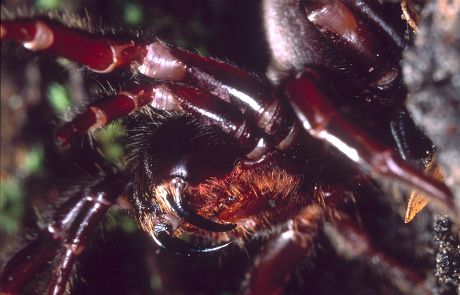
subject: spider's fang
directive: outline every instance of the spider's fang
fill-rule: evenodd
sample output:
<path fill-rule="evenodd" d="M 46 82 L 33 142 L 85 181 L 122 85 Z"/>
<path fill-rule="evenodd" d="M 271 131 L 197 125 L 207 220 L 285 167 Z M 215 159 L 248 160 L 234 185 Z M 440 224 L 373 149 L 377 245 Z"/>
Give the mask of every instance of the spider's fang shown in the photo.
<path fill-rule="evenodd" d="M 184 197 L 184 193 L 186 188 L 188 184 L 182 178 L 176 177 L 171 180 L 172 193 L 167 192 L 165 199 L 170 207 L 179 217 L 185 221 L 202 229 L 215 232 L 224 232 L 229 231 L 235 228 L 237 226 L 234 224 L 225 224 L 217 223 L 209 219 L 203 217 L 197 214 L 191 209 L 188 206 Z"/>
<path fill-rule="evenodd" d="M 173 251 L 179 254 L 188 254 L 197 253 L 195 254 L 204 253 L 208 253 L 216 251 L 221 249 L 227 246 L 233 242 L 229 242 L 222 244 L 209 247 L 196 247 L 178 238 L 171 235 L 164 226 L 160 225 L 156 227 L 152 237 L 156 244 L 160 247 L 168 250 Z"/>

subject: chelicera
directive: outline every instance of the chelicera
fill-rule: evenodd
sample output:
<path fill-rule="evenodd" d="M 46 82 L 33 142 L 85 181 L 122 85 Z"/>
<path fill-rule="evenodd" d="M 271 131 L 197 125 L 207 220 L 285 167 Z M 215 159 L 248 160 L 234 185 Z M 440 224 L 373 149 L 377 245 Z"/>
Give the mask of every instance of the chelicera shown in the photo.
<path fill-rule="evenodd" d="M 403 37 L 404 24 L 388 20 L 386 14 L 399 14 L 399 6 L 361 1 L 315 1 L 309 2 L 266 0 L 263 4 L 265 28 L 272 58 L 268 73 L 269 81 L 224 62 L 192 53 L 156 40 L 145 40 L 137 36 L 119 39 L 115 36 L 86 32 L 80 26 L 69 27 L 50 17 L 17 18 L 1 21 L 1 42 L 12 40 L 31 50 L 65 57 L 101 74 L 129 70 L 142 81 L 95 101 L 72 120 L 58 128 L 55 142 L 63 149 L 69 148 L 81 137 L 120 118 L 128 128 L 126 169 L 108 174 L 91 185 L 83 187 L 58 209 L 52 220 L 36 239 L 16 254 L 1 273 L 2 292 L 17 293 L 57 252 L 60 257 L 49 284 L 49 294 L 62 294 L 65 290 L 72 267 L 85 246 L 89 234 L 120 195 L 127 195 L 139 225 L 160 246 L 179 253 L 204 253 L 217 251 L 232 243 L 242 244 L 254 235 L 274 236 L 257 259 L 245 289 L 248 294 L 278 294 L 286 275 L 299 257 L 311 251 L 314 239 L 323 219 L 334 220 L 335 207 L 348 196 L 354 185 L 367 175 L 384 178 L 424 193 L 444 212 L 457 217 L 450 192 L 445 185 L 423 174 L 396 155 L 400 144 L 406 142 L 404 129 L 412 128 L 397 118 L 407 116 L 404 107 L 405 90 L 401 85 L 399 62 L 406 43 Z M 398 268 L 408 281 L 421 288 L 419 277 L 388 257 L 384 262 Z M 338 226 L 357 235 L 362 248 L 371 247 L 353 224 L 343 216 Z M 180 240 L 181 235 L 198 240 L 196 245 Z M 410 152 L 403 147 L 398 150 L 405 158 Z M 337 163 L 344 163 L 342 170 L 336 171 Z"/>

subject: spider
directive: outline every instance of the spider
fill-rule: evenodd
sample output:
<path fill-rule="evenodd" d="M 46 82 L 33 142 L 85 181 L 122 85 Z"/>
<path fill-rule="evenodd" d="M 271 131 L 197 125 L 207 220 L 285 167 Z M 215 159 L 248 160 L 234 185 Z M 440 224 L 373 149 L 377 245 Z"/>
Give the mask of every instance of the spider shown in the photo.
<path fill-rule="evenodd" d="M 264 22 L 272 57 L 267 80 L 230 64 L 183 50 L 157 39 L 146 40 L 140 36 L 118 36 L 107 33 L 85 33 L 85 26 L 74 20 L 65 24 L 51 17 L 16 18 L 2 21 L 1 40 L 12 40 L 31 50 L 66 57 L 102 75 L 129 69 L 137 81 L 90 104 L 78 115 L 57 129 L 55 142 L 63 149 L 75 148 L 79 138 L 120 118 L 129 130 L 126 140 L 127 160 L 126 169 L 106 170 L 104 175 L 83 186 L 58 208 L 51 221 L 38 237 L 13 256 L 2 272 L 2 292 L 18 292 L 53 256 L 59 255 L 48 288 L 49 294 L 62 294 L 66 289 L 72 268 L 86 246 L 88 237 L 110 206 L 121 196 L 128 197 L 138 224 L 158 246 L 179 253 L 206 253 L 220 251 L 231 244 L 243 245 L 253 237 L 270 237 L 265 249 L 256 259 L 244 288 L 247 294 L 277 294 L 298 259 L 312 252 L 314 240 L 324 219 L 333 222 L 353 254 L 379 260 L 382 268 L 397 269 L 410 284 L 425 292 L 421 278 L 414 272 L 376 250 L 351 219 L 337 209 L 358 184 L 368 181 L 368 175 L 381 178 L 426 193 L 440 209 L 455 218 L 457 214 L 450 191 L 441 183 L 428 177 L 401 159 L 396 150 L 405 158 L 421 158 L 397 144 L 410 141 L 404 136 L 414 128 L 404 109 L 405 90 L 401 85 L 399 62 L 406 43 L 402 36 L 404 25 L 395 21 L 400 6 L 362 1 L 308 2 L 266 0 L 263 4 Z M 188 237 L 191 241 L 186 243 L 180 236 Z"/>

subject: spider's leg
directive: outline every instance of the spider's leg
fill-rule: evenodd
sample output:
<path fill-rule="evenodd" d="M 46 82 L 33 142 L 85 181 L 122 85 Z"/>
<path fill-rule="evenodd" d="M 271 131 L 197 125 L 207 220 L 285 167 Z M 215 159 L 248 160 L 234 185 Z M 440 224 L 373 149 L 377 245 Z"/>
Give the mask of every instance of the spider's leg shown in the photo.
<path fill-rule="evenodd" d="M 50 260 L 55 256 L 58 249 L 61 246 L 59 240 L 55 239 L 50 231 L 42 231 L 36 239 L 30 242 L 15 255 L 11 259 L 6 265 L 1 274 L 0 279 L 0 290 L 2 294 L 15 294 L 19 292 L 46 264 Z"/>
<path fill-rule="evenodd" d="M 256 257 L 253 268 L 249 271 L 250 275 L 243 287 L 245 295 L 255 295 L 264 294 L 271 295 L 280 294 L 284 283 L 295 266 L 300 263 L 306 257 L 313 252 L 314 246 L 314 240 L 324 216 L 324 209 L 317 205 L 311 205 L 302 210 L 294 219 L 289 222 L 288 228 L 279 234 L 264 247 L 264 251 Z"/>
<path fill-rule="evenodd" d="M 60 258 L 58 266 L 54 269 L 51 281 L 48 288 L 48 294 L 58 295 L 64 293 L 72 269 L 78 257 L 85 249 L 88 237 L 105 214 L 117 196 L 121 193 L 122 189 L 120 185 L 116 179 L 107 179 L 101 183 L 85 196 L 86 205 L 72 223 L 68 231 L 67 237 L 64 243 L 66 249 Z"/>
<path fill-rule="evenodd" d="M 415 158 L 412 155 L 412 151 L 408 142 L 407 133 L 406 127 L 409 122 L 407 119 L 408 116 L 407 111 L 400 110 L 395 116 L 390 123 L 391 132 L 397 147 L 399 154 L 403 160 L 407 160 Z"/>
<path fill-rule="evenodd" d="M 238 106 L 240 112 L 248 114 L 252 125 L 256 125 L 268 135 L 273 145 L 281 149 L 286 149 L 296 133 L 293 123 L 289 116 L 279 116 L 283 107 L 271 94 L 271 89 L 256 76 L 227 63 L 169 46 L 158 40 L 151 43 L 139 42 L 134 39 L 124 42 L 117 41 L 113 38 L 89 34 L 80 29 L 72 29 L 49 19 L 10 20 L 1 20 L 1 40 L 13 40 L 32 50 L 42 50 L 56 55 L 63 56 L 87 66 L 95 72 L 109 72 L 121 67 L 130 66 L 149 78 L 171 81 L 178 81 L 211 93 L 214 99 L 204 99 L 209 106 L 202 104 L 195 108 L 196 101 L 192 102 L 181 101 L 179 107 L 176 100 L 168 98 L 171 93 L 163 92 L 160 86 L 155 87 L 145 86 L 116 94 L 91 104 L 86 111 L 64 126 L 58 131 L 56 139 L 59 146 L 68 147 L 73 138 L 84 134 L 88 131 L 104 126 L 111 121 L 125 116 L 149 103 L 161 110 L 176 110 L 188 104 L 190 112 L 196 111 L 201 112 L 199 118 L 205 117 L 204 111 L 215 108 L 218 100 Z M 218 118 L 206 118 L 214 124 L 228 130 L 225 121 L 221 120 L 228 112 L 219 106 Z M 184 90 L 173 84 L 172 94 L 180 98 L 180 92 L 190 92 L 188 86 Z M 260 158 L 260 152 L 256 155 L 252 154 L 250 158 Z M 241 128 L 240 132 L 247 132 L 250 128 Z M 241 134 L 240 139 L 249 134 Z M 192 99 L 188 94 L 187 99 Z"/>
<path fill-rule="evenodd" d="M 0 279 L 1 291 L 7 293 L 17 293 L 45 266 L 49 260 L 58 255 L 60 263 L 53 273 L 52 281 L 49 286 L 49 294 L 62 294 L 66 286 L 70 272 L 77 257 L 84 249 L 87 237 L 104 215 L 117 196 L 121 193 L 122 189 L 117 180 L 112 177 L 107 178 L 99 182 L 88 190 L 82 190 L 71 198 L 59 208 L 53 216 L 53 220 L 48 224 L 47 228 L 40 232 L 38 237 L 17 253 L 6 265 Z M 58 252 L 63 243 L 67 249 L 62 253 Z"/>
<path fill-rule="evenodd" d="M 1 40 L 12 40 L 23 45 L 26 48 L 33 51 L 40 51 L 67 58 L 86 66 L 95 72 L 106 73 L 110 72 L 120 67 L 124 67 L 130 64 L 137 59 L 142 59 L 142 53 L 146 49 L 142 46 L 137 44 L 133 41 L 116 41 L 108 37 L 100 37 L 86 33 L 81 29 L 72 29 L 49 19 L 43 18 L 39 19 L 1 20 Z"/>
<path fill-rule="evenodd" d="M 123 41 L 113 36 L 86 32 L 84 28 L 73 28 L 57 21 L 45 17 L 24 19 L 6 20 L 1 21 L 0 36 L 2 41 L 11 40 L 21 44 L 27 49 L 51 54 L 67 58 L 87 67 L 94 72 L 103 73 L 108 73 L 121 68 L 131 67 L 147 77 L 163 80 L 189 82 L 209 84 L 208 87 L 219 87 L 220 79 L 232 81 L 232 82 L 253 87 L 255 76 L 227 63 L 169 46 L 157 39 L 152 42 L 139 41 L 139 38 L 134 36 Z M 215 76 L 215 83 L 206 81 L 208 77 Z"/>
<path fill-rule="evenodd" d="M 413 269 L 408 268 L 400 263 L 392 257 L 382 252 L 372 245 L 370 237 L 358 225 L 345 215 L 341 214 L 339 218 L 334 218 L 330 223 L 326 223 L 325 231 L 329 238 L 333 243 L 337 251 L 341 252 L 344 256 L 353 259 L 360 259 L 369 264 L 371 269 L 374 269 L 385 274 L 388 279 L 404 294 L 417 294 L 432 295 L 431 291 L 426 287 L 424 278 Z"/>
<path fill-rule="evenodd" d="M 257 76 L 228 63 L 169 46 L 158 40 L 149 43 L 137 41 L 135 37 L 127 41 L 118 41 L 113 37 L 92 33 L 87 33 L 81 28 L 70 28 L 54 20 L 43 18 L 31 19 L 1 20 L 1 40 L 12 40 L 31 50 L 47 52 L 57 56 L 63 56 L 88 67 L 93 71 L 107 73 L 119 68 L 130 66 L 147 77 L 165 81 L 178 81 L 207 90 L 222 100 L 236 104 L 243 111 L 249 108 L 261 116 L 271 98 L 271 89 Z M 120 104 L 120 108 L 125 107 L 125 98 Z M 129 106 L 129 110 L 134 111 L 135 107 Z M 85 126 L 77 129 L 89 128 L 92 126 Z M 137 104 L 138 108 L 142 106 L 142 102 Z M 97 109 L 92 111 L 97 114 Z"/>
<path fill-rule="evenodd" d="M 146 105 L 149 104 L 158 109 L 167 110 L 182 110 L 177 103 L 170 95 L 170 91 L 159 85 L 147 85 L 125 91 L 121 91 L 113 95 L 102 98 L 89 105 L 85 111 L 78 115 L 71 121 L 58 128 L 55 136 L 57 145 L 63 149 L 70 147 L 70 145 L 77 137 L 105 126 L 109 123 L 113 121 L 124 117 Z"/>
<path fill-rule="evenodd" d="M 86 202 L 85 198 L 78 194 L 72 197 L 59 208 L 53 216 L 53 220 L 44 230 L 39 233 L 38 237 L 33 240 L 17 253 L 13 257 L 4 268 L 0 280 L 3 292 L 18 292 L 40 269 L 44 267 L 48 260 L 54 257 L 64 238 L 65 232 L 70 226 L 70 225 L 80 213 Z"/>
<path fill-rule="evenodd" d="M 388 177 L 402 184 L 413 188 L 428 195 L 434 202 L 454 218 L 458 217 L 458 211 L 455 207 L 452 194 L 446 186 L 424 174 L 401 159 L 389 148 L 379 143 L 370 137 L 360 128 L 349 121 L 336 111 L 326 96 L 326 92 L 319 82 L 318 77 L 314 72 L 305 72 L 287 84 L 287 93 L 295 112 L 305 130 L 312 136 L 324 141 L 333 146 L 352 161 L 365 172 L 378 176 Z"/>
<path fill-rule="evenodd" d="M 390 123 L 391 132 L 400 156 L 404 160 L 409 161 L 426 157 L 428 152 L 432 150 L 432 144 L 428 138 L 423 134 L 421 130 L 416 127 L 409 114 L 405 108 L 401 108 L 395 113 Z M 415 136 L 416 140 L 413 140 Z"/>

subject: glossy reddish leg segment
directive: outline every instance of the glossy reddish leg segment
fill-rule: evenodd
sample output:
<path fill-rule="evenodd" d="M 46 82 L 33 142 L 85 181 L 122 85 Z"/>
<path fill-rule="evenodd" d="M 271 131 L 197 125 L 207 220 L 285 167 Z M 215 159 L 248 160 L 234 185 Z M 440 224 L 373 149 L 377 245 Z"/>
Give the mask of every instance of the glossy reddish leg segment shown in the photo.
<path fill-rule="evenodd" d="M 0 280 L 0 288 L 1 294 L 16 294 L 55 256 L 61 246 L 59 240 L 55 239 L 47 232 L 41 232 L 39 236 L 20 251 L 8 262 L 1 275 Z"/>
<path fill-rule="evenodd" d="M 77 258 L 82 252 L 86 246 L 87 238 L 94 228 L 99 222 L 111 205 L 114 198 L 118 193 L 108 197 L 106 193 L 101 190 L 84 197 L 86 201 L 86 206 L 77 217 L 70 228 L 68 233 L 67 238 L 64 242 L 65 248 L 64 253 L 60 259 L 58 266 L 54 269 L 51 281 L 49 285 L 48 294 L 58 295 L 64 293 L 70 275 Z"/>
<path fill-rule="evenodd" d="M 431 197 L 434 202 L 456 219 L 457 213 L 453 201 L 453 197 L 449 189 L 443 184 L 425 175 L 402 160 L 389 148 L 384 146 L 371 138 L 362 130 L 348 121 L 336 111 L 328 99 L 315 73 L 308 72 L 301 75 L 289 82 L 286 90 L 292 105 L 304 129 L 312 136 L 322 140 L 333 146 L 355 163 L 364 171 L 376 175 L 381 175 L 424 193 Z"/>
<path fill-rule="evenodd" d="M 95 227 L 116 198 L 123 191 L 117 177 L 109 177 L 93 187 L 89 193 L 80 192 L 67 201 L 53 216 L 53 220 L 46 229 L 41 232 L 38 237 L 15 255 L 6 266 L 0 277 L 0 291 L 6 293 L 17 293 L 46 265 L 48 261 L 57 255 L 61 256 L 58 267 L 53 273 L 52 281 L 49 287 L 48 294 L 63 294 L 71 270 L 77 257 L 83 250 L 88 236 Z M 63 244 L 66 248 L 63 253 L 58 253 Z"/>
<path fill-rule="evenodd" d="M 264 250 L 255 260 L 253 269 L 250 271 L 251 275 L 247 284 L 244 288 L 244 295 L 276 295 L 281 293 L 283 285 L 288 278 L 288 276 L 296 265 L 306 257 L 313 252 L 313 248 L 314 240 L 324 215 L 324 210 L 318 206 L 313 205 L 302 210 L 294 220 L 289 224 L 289 228 L 270 241 L 264 248 Z"/>
<path fill-rule="evenodd" d="M 2 20 L 1 25 L 1 40 L 12 40 L 22 44 L 26 48 L 33 51 L 41 51 L 64 57 L 77 62 L 88 67 L 94 71 L 104 73 L 110 72 L 119 67 L 126 66 L 137 60 L 142 62 L 142 57 L 145 55 L 146 49 L 144 45 L 137 45 L 133 41 L 121 42 L 106 38 L 99 38 L 75 29 L 70 29 L 48 20 L 13 20 L 15 21 Z"/>
<path fill-rule="evenodd" d="M 274 295 L 281 294 L 282 287 L 288 278 L 288 274 L 291 272 L 293 267 L 306 256 L 310 249 L 303 248 L 302 246 L 297 243 L 294 237 L 295 233 L 291 231 L 285 231 L 276 238 L 265 245 L 265 251 L 260 254 L 256 259 L 255 265 L 252 271 L 250 284 L 247 289 L 243 294 L 248 295 Z"/>
<path fill-rule="evenodd" d="M 226 101 L 231 102 L 237 105 L 243 110 L 250 109 L 255 112 L 263 109 L 264 105 L 271 97 L 270 88 L 261 81 L 257 76 L 228 63 L 219 60 L 203 56 L 177 48 L 171 47 L 169 49 L 172 55 L 177 58 L 183 63 L 189 67 L 189 72 L 187 79 L 197 85 L 205 85 L 220 91 L 215 91 L 215 95 Z M 246 96 L 242 99 L 242 95 Z"/>
<path fill-rule="evenodd" d="M 126 91 L 122 91 L 114 95 L 103 98 L 89 105 L 87 109 L 72 120 L 59 128 L 56 133 L 56 143 L 61 148 L 68 148 L 70 144 L 77 137 L 85 134 L 89 131 L 93 131 L 104 126 L 113 121 L 124 117 L 144 106 L 150 104 L 159 109 L 168 110 L 179 110 L 180 106 L 174 105 L 175 101 L 170 94 L 168 90 L 161 86 L 148 85 L 132 89 L 130 92 Z"/>
<path fill-rule="evenodd" d="M 171 91 L 177 95 L 177 99 L 180 103 L 181 107 L 188 113 L 200 119 L 202 122 L 219 127 L 221 130 L 235 138 L 244 152 L 248 152 L 253 150 L 259 139 L 253 130 L 238 109 L 231 104 L 220 100 L 214 96 L 204 91 L 195 88 L 180 86 L 175 86 L 173 85 L 168 87 Z"/>
<path fill-rule="evenodd" d="M 265 82 L 256 76 L 233 65 L 214 59 L 202 56 L 182 50 L 178 48 L 170 47 L 170 52 L 188 67 L 188 74 L 185 81 L 203 88 L 212 93 L 212 98 L 222 100 L 238 107 L 242 113 L 244 113 L 248 121 L 260 132 L 266 134 L 270 138 L 272 145 L 278 149 L 284 150 L 291 144 L 284 141 L 290 133 L 292 134 L 296 133 L 290 110 L 281 102 L 279 98 L 273 95 L 272 90 Z"/>

